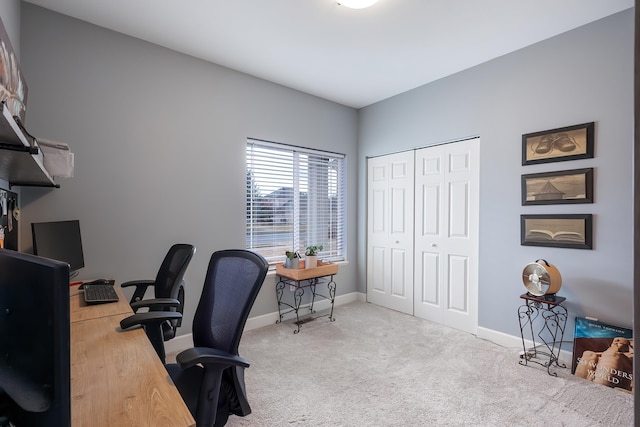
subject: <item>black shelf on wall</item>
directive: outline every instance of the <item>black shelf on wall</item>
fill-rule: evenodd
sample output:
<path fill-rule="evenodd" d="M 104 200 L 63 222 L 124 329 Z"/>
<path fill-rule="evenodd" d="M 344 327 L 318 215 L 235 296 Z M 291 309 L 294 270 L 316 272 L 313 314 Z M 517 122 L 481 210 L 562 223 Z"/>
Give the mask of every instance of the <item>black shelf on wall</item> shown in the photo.
<path fill-rule="evenodd" d="M 28 186 L 51 187 L 59 188 L 44 166 L 42 153 L 34 142 L 33 146 L 29 142 L 28 137 L 15 120 L 3 102 L 0 106 L 0 179 L 6 180 L 10 186 Z"/>

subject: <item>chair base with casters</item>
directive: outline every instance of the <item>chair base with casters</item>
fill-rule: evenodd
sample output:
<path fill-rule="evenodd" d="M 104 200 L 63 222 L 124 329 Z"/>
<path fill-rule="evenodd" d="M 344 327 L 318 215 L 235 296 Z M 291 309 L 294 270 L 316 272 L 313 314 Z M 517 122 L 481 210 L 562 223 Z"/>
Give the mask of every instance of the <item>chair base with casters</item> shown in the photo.
<path fill-rule="evenodd" d="M 179 354 L 175 364 L 166 365 L 167 370 L 192 414 L 198 420 L 216 420 L 213 424 L 196 423 L 198 427 L 206 425 L 217 427 L 224 426 L 231 414 L 244 417 L 252 413 L 248 402 L 244 380 L 244 368 L 251 366 L 247 361 L 238 356 L 230 355 L 207 348 L 193 348 Z M 220 390 L 217 394 L 209 392 L 211 388 Z"/>

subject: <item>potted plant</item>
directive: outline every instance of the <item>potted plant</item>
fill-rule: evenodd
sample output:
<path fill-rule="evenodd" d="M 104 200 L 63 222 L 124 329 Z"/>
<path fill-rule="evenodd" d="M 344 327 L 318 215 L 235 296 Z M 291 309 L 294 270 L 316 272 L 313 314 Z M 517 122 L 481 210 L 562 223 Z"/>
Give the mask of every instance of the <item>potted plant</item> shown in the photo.
<path fill-rule="evenodd" d="M 306 247 L 305 256 L 305 268 L 313 268 L 317 267 L 317 256 L 319 252 L 323 249 L 323 245 L 315 245 Z"/>
<path fill-rule="evenodd" d="M 300 257 L 298 251 L 286 251 L 285 253 L 286 257 L 285 264 L 285 268 L 295 269 L 299 269 L 299 265 Z"/>

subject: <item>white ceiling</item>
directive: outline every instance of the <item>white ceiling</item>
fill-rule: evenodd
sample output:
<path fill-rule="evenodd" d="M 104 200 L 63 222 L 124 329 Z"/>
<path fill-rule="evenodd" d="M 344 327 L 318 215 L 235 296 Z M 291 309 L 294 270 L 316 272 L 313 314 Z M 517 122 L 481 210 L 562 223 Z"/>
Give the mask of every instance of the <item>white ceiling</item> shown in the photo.
<path fill-rule="evenodd" d="M 634 6 L 634 0 L 381 0 L 370 9 L 352 10 L 338 4 L 333 0 L 23 0 L 51 10 L 252 75 L 355 108 L 363 107 Z"/>

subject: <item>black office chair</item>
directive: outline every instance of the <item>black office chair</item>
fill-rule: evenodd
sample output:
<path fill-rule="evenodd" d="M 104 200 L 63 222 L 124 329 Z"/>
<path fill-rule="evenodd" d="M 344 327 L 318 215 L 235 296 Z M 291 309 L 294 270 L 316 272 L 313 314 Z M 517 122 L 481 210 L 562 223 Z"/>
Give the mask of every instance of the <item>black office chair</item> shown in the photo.
<path fill-rule="evenodd" d="M 120 321 L 122 329 L 126 329 L 136 325 L 142 325 L 162 362 L 165 363 L 165 356 L 164 342 L 175 337 L 177 329 L 181 324 L 184 307 L 184 283 L 183 276 L 195 252 L 195 246 L 188 244 L 174 244 L 167 253 L 158 272 L 155 280 L 138 280 L 130 281 L 120 284 L 124 288 L 135 286 L 135 290 L 130 302 L 132 308 L 135 314 Z M 151 299 L 143 299 L 148 287 L 153 287 L 155 297 Z M 147 308 L 149 312 L 137 313 L 141 308 Z"/>
<path fill-rule="evenodd" d="M 267 273 L 268 263 L 262 256 L 246 250 L 222 250 L 214 253 L 211 257 L 201 297 L 195 313 L 193 324 L 193 334 L 194 348 L 188 349 L 178 354 L 176 358 L 177 363 L 166 365 L 168 371 L 188 407 L 196 420 L 197 427 L 224 426 L 230 414 L 245 416 L 252 412 L 247 399 L 244 380 L 244 368 L 249 367 L 249 363 L 238 355 L 238 348 L 247 318 Z"/>

